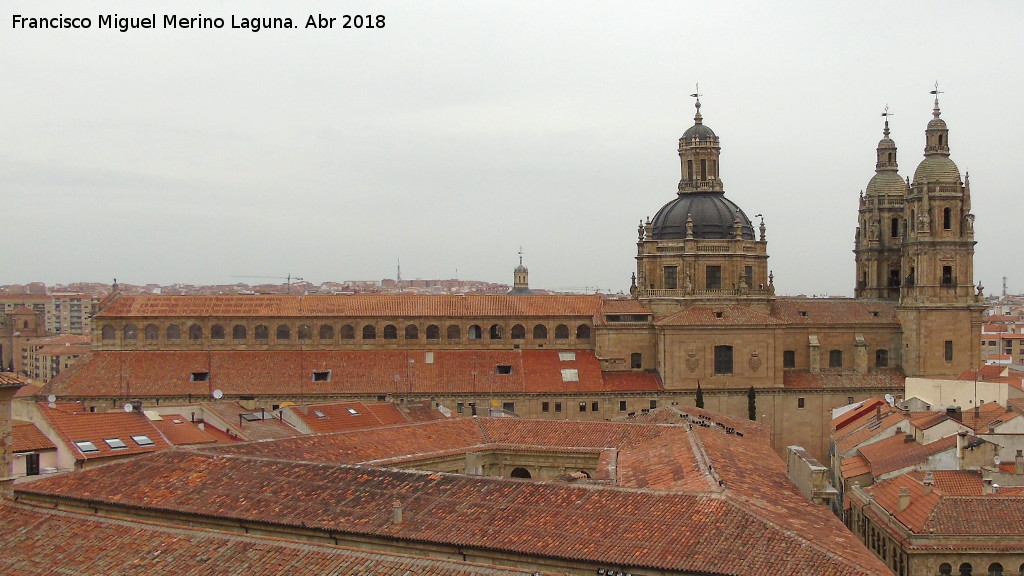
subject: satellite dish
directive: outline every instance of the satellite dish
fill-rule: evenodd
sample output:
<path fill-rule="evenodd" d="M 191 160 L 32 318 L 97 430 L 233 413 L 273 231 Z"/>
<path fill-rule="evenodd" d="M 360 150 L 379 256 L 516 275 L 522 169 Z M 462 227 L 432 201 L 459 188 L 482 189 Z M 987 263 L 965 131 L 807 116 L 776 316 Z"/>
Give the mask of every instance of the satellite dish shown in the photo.
<path fill-rule="evenodd" d="M 123 405 L 123 408 L 124 412 L 129 413 L 133 411 L 133 406 L 131 403 L 127 403 Z"/>
<path fill-rule="evenodd" d="M 57 399 L 57 397 L 55 395 L 51 394 L 47 396 L 47 401 L 50 403 L 54 403 Z"/>
<path fill-rule="evenodd" d="M 218 400 L 222 398 L 224 394 L 222 390 L 220 389 L 215 389 L 212 393 L 213 398 Z"/>
<path fill-rule="evenodd" d="M 891 394 L 885 394 L 885 399 L 890 406 L 894 408 L 895 397 Z"/>

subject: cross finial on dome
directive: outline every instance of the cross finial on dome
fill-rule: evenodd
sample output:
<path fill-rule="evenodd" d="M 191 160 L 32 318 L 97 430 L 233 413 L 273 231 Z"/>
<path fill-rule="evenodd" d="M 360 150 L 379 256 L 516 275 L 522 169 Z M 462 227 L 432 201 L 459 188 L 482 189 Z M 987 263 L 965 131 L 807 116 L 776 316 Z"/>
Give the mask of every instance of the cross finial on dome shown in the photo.
<path fill-rule="evenodd" d="M 695 92 L 689 96 L 696 98 L 695 103 L 696 113 L 694 119 L 697 124 L 702 124 L 702 116 L 700 113 L 701 104 L 700 101 L 700 97 L 702 96 L 699 92 L 699 83 L 695 85 Z"/>
<path fill-rule="evenodd" d="M 883 135 L 885 138 L 889 138 L 890 133 L 888 121 L 888 117 L 894 115 L 894 113 L 889 112 L 889 106 L 887 103 L 882 114 L 881 112 L 881 116 L 885 118 L 885 122 L 884 126 Z"/>
<path fill-rule="evenodd" d="M 518 255 L 519 253 L 519 263 L 521 267 L 523 263 L 523 253 L 522 248 L 520 245 Z"/>
<path fill-rule="evenodd" d="M 939 90 L 939 85 L 937 80 L 934 86 L 934 90 L 929 93 L 935 96 L 933 111 L 933 118 L 940 118 L 940 111 L 938 97 L 939 94 L 944 93 Z"/>

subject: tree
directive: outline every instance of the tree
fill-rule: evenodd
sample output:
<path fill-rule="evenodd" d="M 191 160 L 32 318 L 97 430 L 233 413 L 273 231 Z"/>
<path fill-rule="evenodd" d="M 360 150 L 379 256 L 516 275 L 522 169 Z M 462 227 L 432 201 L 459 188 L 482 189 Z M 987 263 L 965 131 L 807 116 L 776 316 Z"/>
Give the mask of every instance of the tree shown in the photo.
<path fill-rule="evenodd" d="M 697 408 L 704 409 L 704 401 L 703 392 L 701 387 L 699 381 L 698 382 L 695 397 L 695 404 Z"/>
<path fill-rule="evenodd" d="M 755 387 L 751 386 L 748 391 L 747 395 L 748 403 L 748 418 L 753 421 L 757 421 L 756 414 L 756 392 Z"/>

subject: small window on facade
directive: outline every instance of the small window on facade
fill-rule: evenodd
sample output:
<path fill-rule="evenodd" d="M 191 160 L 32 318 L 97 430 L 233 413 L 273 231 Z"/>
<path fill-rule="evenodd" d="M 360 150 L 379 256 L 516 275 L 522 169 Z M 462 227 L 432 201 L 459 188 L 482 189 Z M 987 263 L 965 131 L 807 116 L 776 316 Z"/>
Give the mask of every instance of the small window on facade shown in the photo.
<path fill-rule="evenodd" d="M 276 340 L 289 340 L 291 336 L 290 327 L 282 324 L 277 327 L 275 335 Z"/>
<path fill-rule="evenodd" d="M 312 330 L 310 326 L 303 324 L 298 327 L 297 332 L 297 336 L 298 340 L 303 341 L 308 341 L 312 339 Z"/>
<path fill-rule="evenodd" d="M 269 340 L 269 328 L 264 325 L 257 325 L 254 330 L 254 338 L 257 340 Z"/>
<path fill-rule="evenodd" d="M 461 340 L 461 331 L 459 326 L 455 325 L 449 325 L 446 330 L 446 335 L 449 340 Z"/>
<path fill-rule="evenodd" d="M 947 207 L 943 209 L 943 230 L 951 230 L 951 209 Z"/>
<path fill-rule="evenodd" d="M 332 340 L 334 337 L 334 327 L 329 324 L 322 324 L 319 328 L 319 339 L 324 341 L 328 340 Z"/>
<path fill-rule="evenodd" d="M 78 441 L 74 442 L 77 448 L 83 453 L 90 453 L 99 452 L 99 449 L 90 441 Z"/>
<path fill-rule="evenodd" d="M 843 355 L 841 350 L 829 350 L 829 364 L 830 368 L 841 368 L 843 365 Z"/>
<path fill-rule="evenodd" d="M 247 328 L 243 325 L 234 325 L 232 329 L 232 338 L 235 340 L 245 340 L 247 337 Z"/>
<path fill-rule="evenodd" d="M 512 327 L 510 334 L 512 340 L 524 340 L 526 337 L 526 330 L 524 326 L 520 324 L 517 324 Z"/>
<path fill-rule="evenodd" d="M 634 353 L 631 353 L 630 358 L 630 365 L 631 369 L 642 369 L 642 354 L 637 352 Z"/>
<path fill-rule="evenodd" d="M 405 340 L 419 340 L 419 331 L 417 326 L 409 324 L 405 328 Z"/>
<path fill-rule="evenodd" d="M 953 340 L 945 340 L 944 343 L 944 360 L 948 362 L 953 362 Z"/>
<path fill-rule="evenodd" d="M 795 350 L 783 350 L 783 368 L 795 368 Z"/>
<path fill-rule="evenodd" d="M 199 372 L 192 372 L 190 378 L 190 382 L 208 382 L 210 375 L 208 371 L 201 371 Z"/>
<path fill-rule="evenodd" d="M 133 324 L 129 324 L 123 327 L 123 340 L 131 340 L 133 341 L 137 339 L 137 329 Z"/>
<path fill-rule="evenodd" d="M 707 159 L 700 159 L 700 174 L 701 180 L 707 180 Z"/>
<path fill-rule="evenodd" d="M 891 219 L 891 226 L 890 235 L 893 239 L 899 237 L 899 217 L 895 217 Z"/>
<path fill-rule="evenodd" d="M 542 404 L 541 409 L 542 407 L 542 412 L 546 413 L 550 411 L 550 403 L 546 401 L 545 400 Z"/>
<path fill-rule="evenodd" d="M 108 438 L 103 440 L 111 449 L 115 450 L 126 449 L 127 445 L 119 438 Z"/>
<path fill-rule="evenodd" d="M 657 400 L 650 400 L 649 403 L 649 407 L 652 411 L 653 410 L 657 408 Z"/>
<path fill-rule="evenodd" d="M 512 374 L 512 365 L 496 365 L 496 374 Z"/>
<path fill-rule="evenodd" d="M 331 370 L 321 370 L 319 371 L 313 371 L 312 376 L 312 381 L 317 382 L 325 382 L 330 381 L 331 377 Z"/>
<path fill-rule="evenodd" d="M 724 317 L 724 315 L 723 311 L 716 311 L 715 310 L 714 315 L 716 319 L 720 319 Z"/>
<path fill-rule="evenodd" d="M 464 403 L 462 402 L 457 402 L 456 407 L 456 412 L 460 414 L 464 413 Z"/>
<path fill-rule="evenodd" d="M 108 324 L 103 326 L 101 332 L 101 336 L 103 340 L 114 340 L 116 332 L 114 327 Z"/>
<path fill-rule="evenodd" d="M 941 284 L 944 286 L 951 286 L 953 283 L 953 279 L 952 266 L 943 266 L 942 271 Z"/>
<path fill-rule="evenodd" d="M 618 411 L 623 412 L 627 410 L 627 401 L 623 400 L 620 400 L 618 404 Z"/>
<path fill-rule="evenodd" d="M 875 366 L 878 367 L 888 367 L 889 363 L 889 355 L 887 349 L 876 349 Z"/>
<path fill-rule="evenodd" d="M 440 340 L 440 329 L 437 325 L 431 324 L 426 327 L 426 339 L 431 340 Z"/>
<path fill-rule="evenodd" d="M 665 289 L 672 290 L 677 289 L 677 266 L 664 266 L 664 283 Z"/>
<path fill-rule="evenodd" d="M 478 325 L 471 325 L 468 330 L 468 338 L 471 340 L 478 340 L 482 339 L 482 328 Z"/>
<path fill-rule="evenodd" d="M 583 325 L 577 326 L 576 336 L 577 340 L 584 341 L 590 340 L 591 336 L 591 330 L 589 325 Z"/>
<path fill-rule="evenodd" d="M 562 411 L 562 403 L 560 402 L 555 402 L 554 405 L 554 412 L 557 413 L 561 413 Z"/>
<path fill-rule="evenodd" d="M 569 331 L 568 326 L 563 324 L 559 324 L 555 330 L 555 340 L 567 340 L 569 337 Z"/>
<path fill-rule="evenodd" d="M 533 329 L 533 340 L 546 340 L 548 336 L 548 331 L 545 325 L 541 324 L 536 324 Z"/>
<path fill-rule="evenodd" d="M 852 397 L 848 397 L 847 402 L 847 404 L 853 404 L 854 402 L 854 397 L 850 396 Z"/>
<path fill-rule="evenodd" d="M 149 436 L 145 435 L 132 435 L 131 437 L 134 442 L 140 446 L 153 446 L 155 443 L 151 440 Z"/>
<path fill-rule="evenodd" d="M 388 340 L 394 340 L 398 338 L 397 326 L 390 324 L 384 326 L 383 333 L 383 339 Z"/>
<path fill-rule="evenodd" d="M 744 271 L 744 276 L 745 282 L 748 288 L 752 289 L 754 288 L 753 283 L 753 266 L 745 266 Z"/>
<path fill-rule="evenodd" d="M 189 339 L 194 341 L 203 339 L 203 331 L 202 327 L 196 324 L 193 324 L 189 326 L 188 334 L 189 332 Z"/>
<path fill-rule="evenodd" d="M 503 402 L 502 407 L 503 405 L 503 410 L 507 412 L 515 412 L 515 403 L 513 402 Z"/>
<path fill-rule="evenodd" d="M 211 327 L 210 335 L 212 340 L 225 340 L 225 330 L 222 325 L 216 324 Z"/>
<path fill-rule="evenodd" d="M 579 404 L 579 412 L 583 413 L 587 411 L 587 405 L 585 401 L 580 401 Z"/>
<path fill-rule="evenodd" d="M 727 375 L 733 373 L 733 346 L 721 345 L 714 348 L 715 375 Z"/>
<path fill-rule="evenodd" d="M 177 324 L 172 324 L 167 327 L 166 336 L 168 340 L 181 340 L 181 329 Z"/>
<path fill-rule="evenodd" d="M 718 290 L 722 289 L 722 279 L 721 266 L 707 266 L 705 272 L 705 281 L 706 289 L 711 290 Z"/>
<path fill-rule="evenodd" d="M 692 182 L 694 179 L 694 171 L 693 160 L 687 160 L 687 179 Z"/>
<path fill-rule="evenodd" d="M 376 340 L 376 330 L 375 326 L 371 325 L 365 325 L 362 330 L 362 340 Z"/>
<path fill-rule="evenodd" d="M 595 401 L 593 401 L 591 405 L 591 412 L 595 412 L 599 411 L 599 402 Z"/>
<path fill-rule="evenodd" d="M 803 397 L 798 397 L 798 408 L 805 408 L 805 398 Z"/>
<path fill-rule="evenodd" d="M 491 340 L 499 340 L 503 339 L 504 335 L 503 327 L 497 324 L 495 324 L 490 327 L 489 334 Z"/>
<path fill-rule="evenodd" d="M 900 269 L 890 269 L 887 283 L 888 287 L 899 287 L 901 283 L 900 273 Z"/>
<path fill-rule="evenodd" d="M 159 339 L 159 330 L 157 326 L 153 324 L 148 324 L 145 328 L 145 339 L 150 341 Z"/>

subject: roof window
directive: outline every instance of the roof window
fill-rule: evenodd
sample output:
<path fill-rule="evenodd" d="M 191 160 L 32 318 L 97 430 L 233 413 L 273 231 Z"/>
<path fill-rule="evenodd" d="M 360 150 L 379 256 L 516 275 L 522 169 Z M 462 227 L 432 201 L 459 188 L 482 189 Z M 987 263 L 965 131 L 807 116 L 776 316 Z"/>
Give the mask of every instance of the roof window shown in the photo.
<path fill-rule="evenodd" d="M 115 450 L 126 449 L 127 445 L 119 438 L 108 438 L 103 440 L 111 449 Z"/>
<path fill-rule="evenodd" d="M 565 382 L 578 382 L 579 380 L 578 369 L 561 369 L 562 381 Z"/>
<path fill-rule="evenodd" d="M 76 441 L 74 443 L 79 450 L 83 453 L 92 453 L 99 452 L 99 449 L 90 441 Z"/>
<path fill-rule="evenodd" d="M 808 315 L 807 311 L 800 310 L 802 311 L 798 311 L 798 314 L 803 317 L 809 316 Z"/>
<path fill-rule="evenodd" d="M 350 414 L 351 415 L 356 416 L 360 415 L 360 412 L 354 408 L 348 408 L 347 410 Z"/>
<path fill-rule="evenodd" d="M 202 372 L 192 372 L 190 378 L 190 382 L 208 382 L 210 374 L 207 370 Z"/>
<path fill-rule="evenodd" d="M 326 416 L 322 411 L 318 410 L 314 410 L 314 414 L 318 419 L 322 419 L 327 417 Z"/>
<path fill-rule="evenodd" d="M 512 374 L 512 365 L 504 365 L 500 364 L 496 366 L 496 374 Z"/>
<path fill-rule="evenodd" d="M 319 371 L 313 371 L 312 376 L 312 382 L 325 382 L 330 381 L 331 377 L 331 370 L 321 370 Z"/>
<path fill-rule="evenodd" d="M 576 356 L 575 352 L 568 351 L 566 352 L 559 352 L 558 355 L 560 361 L 576 361 Z"/>
<path fill-rule="evenodd" d="M 156 444 L 152 440 L 146 435 L 133 435 L 131 437 L 134 442 L 140 446 L 152 446 Z"/>

